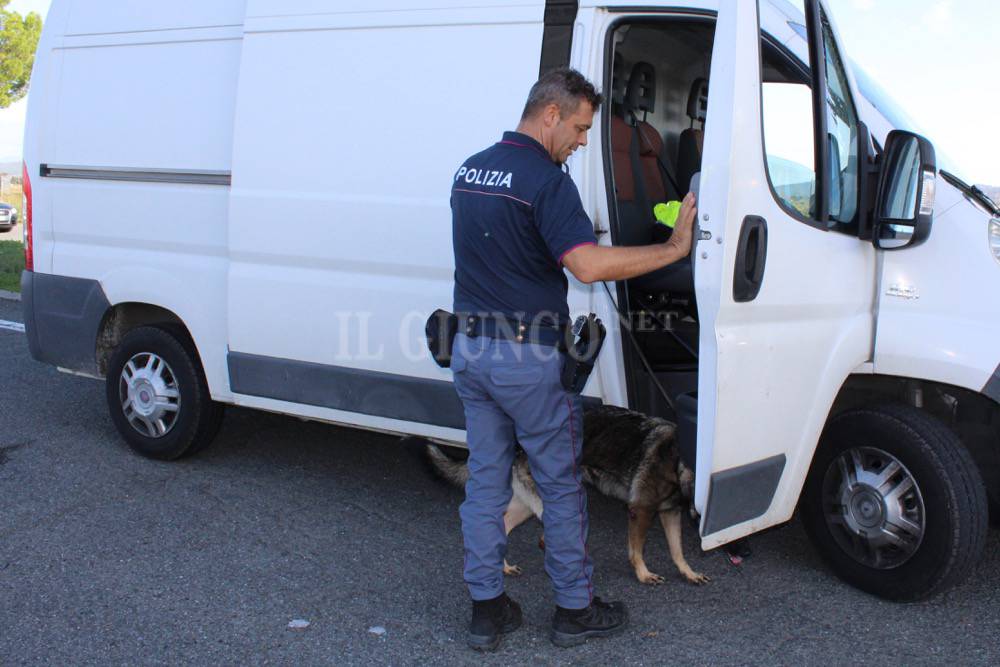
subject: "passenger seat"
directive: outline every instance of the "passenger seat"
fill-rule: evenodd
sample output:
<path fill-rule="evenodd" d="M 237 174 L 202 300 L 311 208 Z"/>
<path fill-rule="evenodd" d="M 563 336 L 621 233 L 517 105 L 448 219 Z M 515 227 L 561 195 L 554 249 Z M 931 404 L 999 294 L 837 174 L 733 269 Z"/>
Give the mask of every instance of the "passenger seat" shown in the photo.
<path fill-rule="evenodd" d="M 627 246 L 644 245 L 651 242 L 654 220 L 651 206 L 666 199 L 666 190 L 656 158 L 662 148 L 663 142 L 656 129 L 643 119 L 655 108 L 655 71 L 651 63 L 637 62 L 633 66 L 624 91 L 613 83 L 611 130 L 611 154 L 620 228 L 616 243 Z M 620 57 L 616 56 L 616 64 L 620 62 Z M 637 136 L 637 131 L 642 133 L 641 138 Z"/>
<path fill-rule="evenodd" d="M 624 143 L 624 130 L 628 131 L 630 140 L 627 159 L 634 188 L 631 203 L 618 205 L 625 238 L 619 242 L 624 245 L 646 245 L 654 242 L 655 219 L 651 210 L 655 204 L 666 200 L 668 191 L 658 159 L 663 149 L 663 139 L 653 125 L 644 120 L 647 114 L 654 111 L 656 86 L 655 70 L 651 64 L 638 61 L 633 67 L 628 82 L 624 103 L 628 125 L 619 131 L 618 142 Z M 630 286 L 648 295 L 669 293 L 686 295 L 694 292 L 690 258 L 686 257 L 674 264 L 635 278 L 629 281 Z M 612 145 L 615 140 L 613 127 Z"/>

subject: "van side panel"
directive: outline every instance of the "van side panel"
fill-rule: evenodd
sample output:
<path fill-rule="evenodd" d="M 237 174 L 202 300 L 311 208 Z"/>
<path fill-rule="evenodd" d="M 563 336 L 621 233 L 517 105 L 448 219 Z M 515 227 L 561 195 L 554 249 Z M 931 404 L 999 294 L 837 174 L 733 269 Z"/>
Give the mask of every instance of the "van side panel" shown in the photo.
<path fill-rule="evenodd" d="M 206 27 L 229 26 L 242 26 L 247 0 L 172 0 L 168 2 L 137 2 L 133 0 L 71 0 L 72 7 L 65 35 L 89 35 L 119 33 L 133 33 L 191 28 L 202 29 Z M 54 5 L 61 0 L 54 0 Z"/>
<path fill-rule="evenodd" d="M 134 302 L 154 304 L 174 312 L 190 329 L 201 354 L 213 398 L 228 397 L 225 348 L 228 182 L 232 153 L 232 130 L 241 53 L 244 0 L 207 3 L 191 0 L 158 5 L 107 0 L 72 3 L 64 34 L 52 38 L 47 86 L 51 110 L 36 131 L 44 136 L 32 166 L 36 210 L 52 214 L 52 272 L 58 276 L 97 280 L 111 305 Z M 184 182 L 179 174 L 205 171 L 226 174 L 226 179 L 215 185 Z M 112 181 L 112 170 L 139 169 L 147 176 Z M 87 169 L 87 178 L 54 178 L 59 170 Z M 166 182 L 150 182 L 149 173 Z"/>
<path fill-rule="evenodd" d="M 322 3 L 251 0 L 248 9 L 236 119 L 230 235 L 229 346 L 233 353 L 286 360 L 290 377 L 301 362 L 446 382 L 452 374 L 435 366 L 424 346 L 423 323 L 432 310 L 452 305 L 453 265 L 449 193 L 456 171 L 467 156 L 496 142 L 503 130 L 516 127 L 528 89 L 537 78 L 545 5 L 444 10 L 363 12 L 346 8 L 316 14 Z M 392 430 L 419 430 L 416 426 L 359 414 L 324 410 L 325 418 Z M 407 393 L 399 400 L 422 399 Z"/>
<path fill-rule="evenodd" d="M 880 281 L 880 295 L 874 363 L 874 370 L 877 374 L 924 379 L 982 392 L 993 376 L 1000 359 L 996 343 L 1000 336 L 995 314 L 1000 311 L 1000 294 L 990 286 L 995 283 L 998 268 L 987 241 L 988 215 L 969 202 L 954 188 L 939 180 L 935 219 L 930 237 L 925 244 L 899 252 L 885 252 Z M 961 258 L 960 268 L 953 258 Z"/>
<path fill-rule="evenodd" d="M 241 34 L 239 29 L 212 29 L 209 41 L 174 41 L 170 43 L 141 43 L 145 36 L 92 36 L 66 39 L 68 46 L 58 51 L 63 65 L 59 90 L 60 109 L 47 161 L 59 165 L 181 169 L 186 170 L 228 170 L 231 163 L 236 84 L 239 70 Z M 205 37 L 204 33 L 183 32 L 172 39 Z"/>

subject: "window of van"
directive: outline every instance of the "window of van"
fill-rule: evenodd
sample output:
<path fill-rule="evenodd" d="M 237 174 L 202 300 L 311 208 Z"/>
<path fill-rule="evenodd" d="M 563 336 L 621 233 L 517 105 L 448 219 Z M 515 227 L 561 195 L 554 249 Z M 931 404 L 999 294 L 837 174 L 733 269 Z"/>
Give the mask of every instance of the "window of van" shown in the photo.
<path fill-rule="evenodd" d="M 816 223 L 815 126 L 812 107 L 811 80 L 808 69 L 764 35 L 762 43 L 763 82 L 762 87 L 762 117 L 767 169 L 774 194 L 787 210 L 808 222 Z M 830 219 L 840 231 L 852 233 L 856 227 L 856 215 L 858 207 L 858 157 L 857 114 L 851 97 L 843 62 L 835 45 L 829 23 L 824 15 L 822 21 L 826 55 L 827 86 L 825 111 L 827 115 L 830 169 Z"/>

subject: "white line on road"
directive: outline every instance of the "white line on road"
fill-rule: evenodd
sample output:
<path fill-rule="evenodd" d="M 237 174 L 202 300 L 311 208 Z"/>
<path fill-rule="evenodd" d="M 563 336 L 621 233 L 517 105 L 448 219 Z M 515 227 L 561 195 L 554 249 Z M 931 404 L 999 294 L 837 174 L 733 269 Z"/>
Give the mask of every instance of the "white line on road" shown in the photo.
<path fill-rule="evenodd" d="M 10 330 L 23 333 L 25 332 L 25 328 L 23 323 L 16 322 L 3 320 L 0 320 L 0 329 Z"/>

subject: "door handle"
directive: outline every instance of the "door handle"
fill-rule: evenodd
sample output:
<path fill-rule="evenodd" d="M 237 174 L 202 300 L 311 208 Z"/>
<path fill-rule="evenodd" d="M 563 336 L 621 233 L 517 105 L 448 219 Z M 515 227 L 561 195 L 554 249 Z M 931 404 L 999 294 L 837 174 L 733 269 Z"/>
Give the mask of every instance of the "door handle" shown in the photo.
<path fill-rule="evenodd" d="M 734 268 L 733 298 L 735 302 L 742 303 L 754 300 L 761 289 L 766 261 L 767 245 L 767 224 L 764 218 L 757 216 L 746 216 L 741 227 Z"/>

